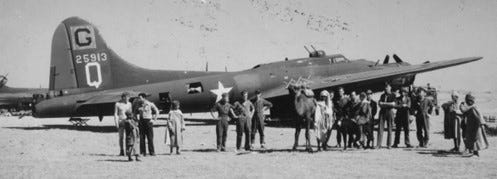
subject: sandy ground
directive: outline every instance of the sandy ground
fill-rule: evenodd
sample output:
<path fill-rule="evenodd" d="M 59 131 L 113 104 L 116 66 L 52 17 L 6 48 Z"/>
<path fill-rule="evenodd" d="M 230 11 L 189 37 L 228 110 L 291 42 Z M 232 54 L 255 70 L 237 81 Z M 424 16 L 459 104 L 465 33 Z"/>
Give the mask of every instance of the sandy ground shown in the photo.
<path fill-rule="evenodd" d="M 490 149 L 484 150 L 479 158 L 470 158 L 444 152 L 452 147 L 452 141 L 442 139 L 442 116 L 432 117 L 432 133 L 431 146 L 426 149 L 415 148 L 411 149 L 352 150 L 344 151 L 334 148 L 328 151 L 310 154 L 304 151 L 302 146 L 298 152 L 290 151 L 293 141 L 294 129 L 276 126 L 266 128 L 267 144 L 268 150 L 249 153 L 235 153 L 235 126 L 230 126 L 228 137 L 228 152 L 215 153 L 215 127 L 211 122 L 189 121 L 184 135 L 185 139 L 184 152 L 180 155 L 169 155 L 168 148 L 163 142 L 165 129 L 163 120 L 155 124 L 155 142 L 158 155 L 154 157 L 142 157 L 142 162 L 127 162 L 127 158 L 118 156 L 119 149 L 116 129 L 112 126 L 113 122 L 111 118 L 105 118 L 103 122 L 92 119 L 87 127 L 74 127 L 65 119 L 44 119 L 7 117 L 0 119 L 0 149 L 3 155 L 0 159 L 0 178 L 7 178 L 113 178 L 132 177 L 149 178 L 156 177 L 209 178 L 314 178 L 322 177 L 347 178 L 367 177 L 378 178 L 453 178 L 497 178 L 497 150 L 493 144 L 497 143 L 497 137 L 489 137 Z M 412 131 L 410 139 L 412 144 L 417 145 L 415 131 Z M 330 144 L 335 146 L 335 139 Z"/>
<path fill-rule="evenodd" d="M 497 150 L 493 147 L 482 152 L 481 158 L 468 158 L 453 154 L 443 153 L 444 150 L 451 148 L 451 142 L 443 139 L 441 133 L 441 117 L 434 118 L 432 122 L 434 124 L 431 145 L 428 149 L 405 149 L 357 150 L 343 151 L 334 148 L 329 151 L 311 154 L 301 151 L 291 153 L 293 130 L 289 128 L 271 127 L 266 128 L 268 149 L 265 153 L 260 152 L 248 153 L 234 153 L 235 139 L 235 126 L 230 126 L 228 142 L 228 152 L 219 153 L 215 152 L 215 126 L 208 123 L 189 122 L 185 134 L 185 151 L 180 155 L 169 155 L 167 146 L 163 144 L 164 129 L 163 120 L 157 123 L 155 129 L 155 142 L 158 155 L 154 157 L 144 157 L 141 162 L 127 162 L 125 157 L 118 156 L 117 135 L 110 119 L 101 123 L 93 119 L 88 127 L 73 127 L 64 119 L 42 119 L 24 118 L 20 120 L 13 118 L 2 118 L 0 133 L 0 147 L 4 155 L 0 160 L 0 178 L 51 178 L 128 177 L 138 177 L 149 178 L 159 176 L 163 177 L 238 178 L 307 178 L 330 177 L 368 177 L 379 178 L 388 177 L 431 178 L 460 177 L 497 178 Z M 490 143 L 497 144 L 497 138 L 491 136 Z M 411 138 L 412 144 L 418 144 L 412 132 Z"/>

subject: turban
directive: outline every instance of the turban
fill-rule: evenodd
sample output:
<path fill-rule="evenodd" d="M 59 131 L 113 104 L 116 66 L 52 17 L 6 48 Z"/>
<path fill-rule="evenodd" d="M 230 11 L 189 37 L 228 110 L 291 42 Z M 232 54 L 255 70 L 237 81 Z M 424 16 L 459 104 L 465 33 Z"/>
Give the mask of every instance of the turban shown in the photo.
<path fill-rule="evenodd" d="M 324 90 L 320 92 L 320 96 L 323 96 L 328 97 L 329 96 L 329 92 L 325 90 Z"/>
<path fill-rule="evenodd" d="M 459 93 L 457 91 L 453 90 L 451 94 L 451 96 L 459 96 Z"/>

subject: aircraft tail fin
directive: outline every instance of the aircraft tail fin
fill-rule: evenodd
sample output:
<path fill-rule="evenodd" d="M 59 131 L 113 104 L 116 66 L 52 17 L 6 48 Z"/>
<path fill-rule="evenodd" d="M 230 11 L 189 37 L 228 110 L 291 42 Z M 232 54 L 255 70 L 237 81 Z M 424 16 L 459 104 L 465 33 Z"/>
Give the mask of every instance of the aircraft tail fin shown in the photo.
<path fill-rule="evenodd" d="M 107 46 L 96 27 L 84 20 L 77 17 L 71 17 L 64 20 L 57 28 L 53 36 L 52 43 L 49 90 L 63 90 L 77 88 L 87 88 L 97 90 L 107 89 L 113 87 L 112 80 L 111 65 L 110 63 L 113 58 L 119 58 Z"/>
<path fill-rule="evenodd" d="M 69 91 L 72 89 L 79 89 L 74 92 L 83 91 L 92 91 L 126 87 L 151 83 L 189 78 L 208 75 L 217 74 L 222 72 L 216 72 L 173 70 L 152 70 L 143 68 L 130 63 L 124 60 L 115 53 L 105 42 L 96 27 L 90 23 L 78 17 L 71 17 L 64 20 L 57 28 L 53 36 L 51 57 L 49 90 L 54 91 Z"/>

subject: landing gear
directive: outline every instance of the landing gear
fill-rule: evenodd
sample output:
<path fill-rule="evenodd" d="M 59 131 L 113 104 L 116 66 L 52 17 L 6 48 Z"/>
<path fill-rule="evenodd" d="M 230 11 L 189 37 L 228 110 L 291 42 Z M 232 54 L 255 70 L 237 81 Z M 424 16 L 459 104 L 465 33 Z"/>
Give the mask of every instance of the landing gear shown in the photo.
<path fill-rule="evenodd" d="M 74 118 L 72 117 L 69 119 L 69 123 L 70 121 L 73 125 L 74 126 L 88 126 L 87 121 L 91 120 L 87 118 L 86 119 L 82 118 Z"/>

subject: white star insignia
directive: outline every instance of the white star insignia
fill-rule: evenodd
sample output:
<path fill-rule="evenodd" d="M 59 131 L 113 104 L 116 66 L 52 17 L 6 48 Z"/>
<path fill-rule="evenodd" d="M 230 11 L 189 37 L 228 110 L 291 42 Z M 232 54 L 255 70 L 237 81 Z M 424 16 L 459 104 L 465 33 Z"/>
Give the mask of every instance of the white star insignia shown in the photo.
<path fill-rule="evenodd" d="M 216 95 L 216 102 L 220 101 L 222 97 L 222 94 L 225 93 L 229 93 L 232 88 L 233 87 L 227 87 L 226 89 L 220 81 L 218 81 L 218 89 L 215 89 L 209 90 Z"/>

